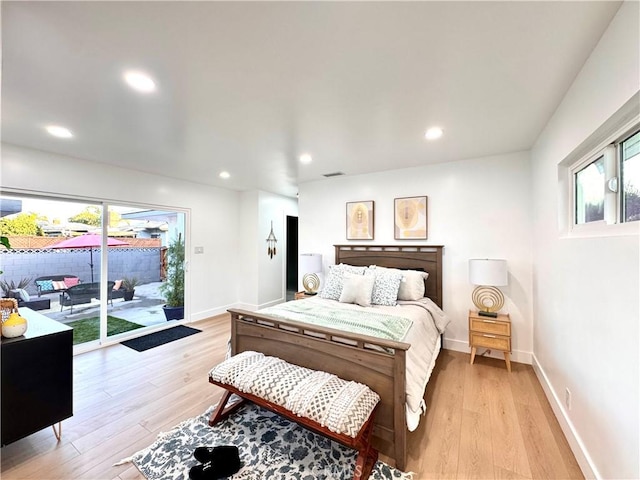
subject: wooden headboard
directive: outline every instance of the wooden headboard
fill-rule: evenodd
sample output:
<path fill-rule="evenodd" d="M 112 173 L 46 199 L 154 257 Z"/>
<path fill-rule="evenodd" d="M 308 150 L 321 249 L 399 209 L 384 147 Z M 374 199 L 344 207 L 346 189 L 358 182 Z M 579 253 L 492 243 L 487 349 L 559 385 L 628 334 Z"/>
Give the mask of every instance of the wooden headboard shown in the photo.
<path fill-rule="evenodd" d="M 425 286 L 425 295 L 434 301 L 442 309 L 442 252 L 444 247 L 440 245 L 431 246 L 427 245 L 335 245 L 335 264 L 344 263 L 359 266 L 377 265 L 390 268 L 422 270 L 429 273 Z"/>

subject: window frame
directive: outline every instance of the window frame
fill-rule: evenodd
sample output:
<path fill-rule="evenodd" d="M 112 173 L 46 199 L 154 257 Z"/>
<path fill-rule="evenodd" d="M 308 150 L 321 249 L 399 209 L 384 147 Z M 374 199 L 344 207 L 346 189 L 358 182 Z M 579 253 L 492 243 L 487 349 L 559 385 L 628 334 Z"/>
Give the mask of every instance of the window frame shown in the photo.
<path fill-rule="evenodd" d="M 637 103 L 638 95 L 637 93 L 632 99 L 563 160 L 558 166 L 559 202 L 558 218 L 561 238 L 603 236 L 640 235 L 640 221 L 625 222 L 623 218 L 622 151 L 621 143 L 640 131 L 640 110 Z M 604 157 L 605 176 L 604 181 L 604 220 L 577 224 L 577 196 L 576 174 L 601 157 Z M 617 185 L 610 182 L 616 178 Z"/>
<path fill-rule="evenodd" d="M 591 221 L 591 222 L 578 223 L 578 208 L 579 206 L 577 201 L 578 191 L 578 182 L 577 180 L 578 174 L 602 158 L 606 178 L 607 166 L 607 161 L 604 149 L 598 151 L 593 154 L 586 157 L 572 166 L 569 170 L 569 173 L 572 187 L 571 204 L 572 218 L 571 220 L 574 227 L 576 226 L 580 227 L 586 225 L 602 225 L 605 223 L 606 211 L 602 220 Z M 606 210 L 606 188 L 604 188 L 603 197 L 603 202 Z"/>
<path fill-rule="evenodd" d="M 619 168 L 618 183 L 619 196 L 618 201 L 619 215 L 620 223 L 629 223 L 640 222 L 640 219 L 629 221 L 625 220 L 627 212 L 625 210 L 625 192 L 624 188 L 625 178 L 623 170 L 624 159 L 623 144 L 635 136 L 640 134 L 640 124 L 622 137 L 618 143 L 618 164 Z"/>

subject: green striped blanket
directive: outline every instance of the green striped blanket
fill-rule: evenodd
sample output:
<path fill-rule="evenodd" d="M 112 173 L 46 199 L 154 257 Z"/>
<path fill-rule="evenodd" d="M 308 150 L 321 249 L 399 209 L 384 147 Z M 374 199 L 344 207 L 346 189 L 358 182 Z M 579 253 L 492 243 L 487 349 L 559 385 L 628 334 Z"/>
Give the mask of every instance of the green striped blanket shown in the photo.
<path fill-rule="evenodd" d="M 402 341 L 412 324 L 412 320 L 407 318 L 392 315 L 377 313 L 366 310 L 356 312 L 352 310 L 322 305 L 309 301 L 292 301 L 263 309 L 259 312 L 276 317 L 335 329 L 365 335 L 396 341 Z"/>

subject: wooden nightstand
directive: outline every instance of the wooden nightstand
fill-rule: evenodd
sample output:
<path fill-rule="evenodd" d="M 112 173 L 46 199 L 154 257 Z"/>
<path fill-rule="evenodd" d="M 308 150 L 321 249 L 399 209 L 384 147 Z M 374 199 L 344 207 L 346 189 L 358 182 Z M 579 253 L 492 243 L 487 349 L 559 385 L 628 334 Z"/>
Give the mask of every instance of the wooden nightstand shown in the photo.
<path fill-rule="evenodd" d="M 511 350 L 511 324 L 509 314 L 498 314 L 498 318 L 480 316 L 477 311 L 469 310 L 469 344 L 471 348 L 471 358 L 470 363 L 473 364 L 477 349 L 479 347 L 503 351 L 508 372 L 511 372 L 510 354 Z"/>
<path fill-rule="evenodd" d="M 298 300 L 308 298 L 315 296 L 316 295 L 312 295 L 308 294 L 304 291 L 299 291 L 294 294 L 294 300 Z"/>

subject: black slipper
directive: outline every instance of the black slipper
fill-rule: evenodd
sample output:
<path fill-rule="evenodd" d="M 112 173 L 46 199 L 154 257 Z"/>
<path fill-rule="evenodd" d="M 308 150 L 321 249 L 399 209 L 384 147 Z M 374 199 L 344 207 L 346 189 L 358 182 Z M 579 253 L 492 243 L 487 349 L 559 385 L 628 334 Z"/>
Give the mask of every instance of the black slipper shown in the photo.
<path fill-rule="evenodd" d="M 204 464 L 202 470 L 206 470 L 207 476 L 197 478 L 222 478 L 227 477 L 235 473 L 240 469 L 241 465 L 238 448 L 235 446 L 218 446 L 214 447 L 197 447 L 194 452 L 194 457 Z M 204 468 L 205 465 L 210 465 L 210 468 Z M 220 476 L 211 477 L 212 474 Z M 195 474 L 200 476 L 200 473 Z"/>
<path fill-rule="evenodd" d="M 206 463 L 197 465 L 192 467 L 189 471 L 189 478 L 192 480 L 217 480 L 229 477 L 235 473 L 241 468 L 238 464 L 237 468 L 225 470 L 215 465 L 211 461 Z"/>
<path fill-rule="evenodd" d="M 223 445 L 225 446 L 205 447 L 197 447 L 194 452 L 194 457 L 202 463 L 213 462 L 229 462 L 235 465 L 240 463 L 238 446 L 230 445 Z"/>
<path fill-rule="evenodd" d="M 189 471 L 189 479 L 194 480 L 215 480 L 222 477 L 217 476 L 213 465 L 209 462 L 210 463 L 200 464 L 192 467 Z"/>

